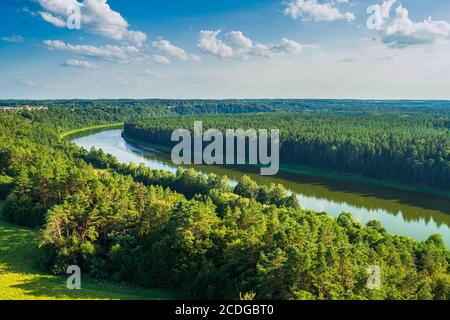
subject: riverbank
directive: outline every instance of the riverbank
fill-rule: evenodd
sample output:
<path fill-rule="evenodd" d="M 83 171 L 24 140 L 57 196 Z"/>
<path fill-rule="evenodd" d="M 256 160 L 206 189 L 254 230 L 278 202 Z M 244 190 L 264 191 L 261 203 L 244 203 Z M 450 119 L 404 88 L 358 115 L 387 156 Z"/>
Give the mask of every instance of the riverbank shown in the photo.
<path fill-rule="evenodd" d="M 170 157 L 171 151 L 171 149 L 167 147 L 159 145 L 146 142 L 143 142 L 137 139 L 130 137 L 123 132 L 122 131 L 121 137 L 127 142 L 135 145 L 138 146 L 143 149 L 149 151 L 154 152 L 167 157 Z"/>
<path fill-rule="evenodd" d="M 450 192 L 425 186 L 405 184 L 400 182 L 384 180 L 375 179 L 357 175 L 330 171 L 307 167 L 297 166 L 281 165 L 280 170 L 284 172 L 293 173 L 302 175 L 319 177 L 338 181 L 349 182 L 358 184 L 362 184 L 386 188 L 403 191 L 413 192 L 435 196 L 444 198 L 450 200 Z"/>
<path fill-rule="evenodd" d="M 118 129 L 123 128 L 124 123 L 122 122 L 116 122 L 118 123 L 113 123 L 101 125 L 87 127 L 76 129 L 62 133 L 59 137 L 61 139 L 66 139 L 71 138 L 76 135 L 82 134 L 86 134 L 109 129 Z"/>
<path fill-rule="evenodd" d="M 207 174 L 211 173 L 221 176 L 227 176 L 233 186 L 244 174 L 248 176 L 260 185 L 281 184 L 296 196 L 304 209 L 319 212 L 325 212 L 336 218 L 343 212 L 350 212 L 356 220 L 364 224 L 370 221 L 379 221 L 385 226 L 387 231 L 393 234 L 408 236 L 418 241 L 423 241 L 433 234 L 442 234 L 446 242 L 450 248 L 450 200 L 440 197 L 364 184 L 352 183 L 313 176 L 302 175 L 281 171 L 277 176 L 260 176 L 258 167 L 214 166 L 188 165 L 182 167 L 189 168 Z M 101 149 L 117 158 L 120 163 L 142 163 L 155 170 L 163 170 L 175 173 L 178 167 L 170 161 L 170 150 L 165 148 L 166 152 L 158 150 L 156 144 L 149 144 L 145 147 L 137 141 L 130 139 L 126 141 L 122 135 L 122 130 L 108 130 L 70 140 L 75 144 L 88 150 L 92 148 Z"/>
<path fill-rule="evenodd" d="M 425 194 L 450 200 L 450 192 L 426 186 L 418 185 L 412 185 L 400 182 L 385 180 L 381 180 L 358 175 L 338 172 L 302 166 L 292 165 L 286 165 L 280 164 L 280 172 L 291 173 L 306 176 L 323 178 L 343 182 L 353 183 L 386 188 L 396 190 Z M 122 131 L 122 138 L 129 143 L 133 144 L 144 149 L 170 157 L 171 149 L 167 147 L 142 141 L 128 136 Z"/>

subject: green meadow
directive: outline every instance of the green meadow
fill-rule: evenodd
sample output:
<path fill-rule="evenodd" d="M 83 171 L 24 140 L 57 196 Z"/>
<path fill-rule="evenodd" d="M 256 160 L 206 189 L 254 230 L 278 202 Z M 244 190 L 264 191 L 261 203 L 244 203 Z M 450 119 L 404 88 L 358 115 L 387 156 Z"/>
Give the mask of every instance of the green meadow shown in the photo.
<path fill-rule="evenodd" d="M 69 290 L 66 286 L 66 277 L 42 274 L 39 270 L 39 253 L 37 239 L 39 231 L 9 224 L 3 221 L 0 214 L 0 300 L 26 300 L 73 299 L 94 300 L 113 299 L 136 300 L 159 300 L 180 298 L 177 294 L 160 290 L 145 290 L 127 285 L 122 285 L 82 278 L 82 290 Z M 0 212 L 3 205 L 0 201 Z"/>

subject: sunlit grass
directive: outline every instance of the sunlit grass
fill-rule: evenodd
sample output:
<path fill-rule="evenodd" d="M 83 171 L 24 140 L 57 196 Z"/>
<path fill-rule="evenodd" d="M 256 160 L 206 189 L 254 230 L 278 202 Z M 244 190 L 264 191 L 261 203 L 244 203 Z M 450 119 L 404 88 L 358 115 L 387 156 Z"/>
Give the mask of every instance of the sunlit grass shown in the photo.
<path fill-rule="evenodd" d="M 113 123 L 102 125 L 93 126 L 76 129 L 62 133 L 59 137 L 61 138 L 59 139 L 65 139 L 80 134 L 84 134 L 92 132 L 101 131 L 107 129 L 117 129 L 122 128 L 124 124 L 123 122 L 118 122 L 120 123 Z"/>
<path fill-rule="evenodd" d="M 35 230 L 14 226 L 3 221 L 0 214 L 0 299 L 28 300 L 69 299 L 172 299 L 180 298 L 176 294 L 159 290 L 146 290 L 130 286 L 120 285 L 104 282 L 100 282 L 88 279 L 82 277 L 82 290 L 69 290 L 66 286 L 66 278 L 62 276 L 45 275 L 40 272 L 38 266 L 38 261 L 39 249 L 37 243 L 38 232 Z M 0 212 L 3 204 L 0 201 Z"/>

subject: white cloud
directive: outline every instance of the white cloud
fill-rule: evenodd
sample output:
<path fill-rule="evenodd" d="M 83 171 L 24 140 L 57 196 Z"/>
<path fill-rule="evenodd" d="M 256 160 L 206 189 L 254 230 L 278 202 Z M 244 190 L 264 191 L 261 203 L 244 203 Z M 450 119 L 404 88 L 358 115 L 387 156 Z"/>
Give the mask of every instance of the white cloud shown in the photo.
<path fill-rule="evenodd" d="M 26 6 L 25 6 L 23 7 L 18 11 L 23 12 L 29 14 L 33 17 L 35 17 L 39 14 L 37 13 L 36 12 L 31 10 Z"/>
<path fill-rule="evenodd" d="M 228 58 L 233 57 L 234 53 L 232 48 L 216 37 L 221 33 L 221 30 L 214 31 L 202 30 L 200 33 L 200 37 L 198 46 L 202 51 L 221 58 Z"/>
<path fill-rule="evenodd" d="M 158 49 L 169 55 L 180 59 L 184 61 L 190 60 L 194 61 L 198 61 L 202 59 L 198 56 L 189 54 L 183 49 L 176 46 L 172 44 L 169 41 L 162 39 L 155 41 L 152 44 L 153 47 Z"/>
<path fill-rule="evenodd" d="M 297 55 L 301 53 L 302 49 L 302 45 L 299 43 L 292 40 L 283 39 L 281 43 L 273 45 L 255 44 L 251 39 L 247 37 L 240 31 L 233 31 L 225 34 L 222 41 L 219 37 L 221 30 L 215 31 L 201 31 L 200 33 L 199 48 L 204 52 L 220 58 L 238 58 L 242 57 L 246 58 L 250 56 L 259 56 L 269 58 L 273 58 L 290 55 Z"/>
<path fill-rule="evenodd" d="M 91 33 L 104 36 L 116 40 L 129 42 L 139 46 L 143 44 L 147 38 L 146 34 L 140 31 L 136 31 L 130 30 L 128 22 L 117 12 L 111 9 L 106 0 L 84 0 L 83 4 L 76 0 L 37 0 L 43 9 L 39 14 L 44 20 L 60 28 L 65 27 L 68 15 L 67 8 L 80 8 L 81 12 L 81 28 Z"/>
<path fill-rule="evenodd" d="M 68 67 L 72 67 L 87 68 L 91 68 L 95 67 L 95 65 L 89 62 L 80 60 L 72 59 L 71 60 L 67 60 L 61 65 Z"/>
<path fill-rule="evenodd" d="M 379 30 L 382 28 L 384 23 L 388 20 L 390 16 L 390 12 L 392 7 L 396 1 L 397 0 L 386 0 L 380 5 L 378 4 L 370 6 L 367 10 L 367 14 L 372 14 L 370 18 L 369 17 L 369 22 L 374 25 L 374 29 Z"/>
<path fill-rule="evenodd" d="M 300 43 L 284 38 L 280 44 L 273 45 L 267 46 L 268 45 L 257 44 L 254 48 L 252 52 L 254 55 L 258 55 L 269 58 L 275 58 L 280 56 L 291 55 L 299 55 L 302 51 L 303 47 Z"/>
<path fill-rule="evenodd" d="M 153 55 L 151 56 L 150 57 L 150 61 L 157 64 L 169 64 L 172 62 L 169 59 L 163 56 L 159 55 Z"/>
<path fill-rule="evenodd" d="M 66 26 L 66 22 L 57 17 L 56 17 L 51 14 L 47 12 L 40 11 L 39 14 L 43 20 L 44 20 L 50 23 L 59 28 L 63 28 Z"/>
<path fill-rule="evenodd" d="M 314 21 L 326 21 L 345 20 L 349 22 L 355 20 L 354 14 L 350 12 L 341 12 L 335 5 L 343 3 L 348 3 L 348 1 L 335 1 L 320 3 L 316 0 L 294 0 L 288 4 L 284 12 L 285 15 L 289 16 L 293 19 L 297 19 L 301 17 L 306 17 Z"/>
<path fill-rule="evenodd" d="M 395 17 L 390 18 L 390 11 L 396 0 L 387 0 L 383 2 L 383 4 L 378 6 L 378 19 L 375 19 L 376 23 L 376 29 L 379 30 L 380 36 L 383 43 L 392 48 L 405 48 L 413 45 L 426 44 L 430 44 L 440 40 L 450 39 L 450 23 L 446 21 L 438 21 L 434 20 L 430 17 L 422 22 L 413 22 L 409 17 L 409 13 L 407 9 L 401 5 L 398 6 L 395 11 Z"/>
<path fill-rule="evenodd" d="M 6 42 L 15 43 L 19 43 L 24 41 L 24 38 L 22 36 L 18 35 L 12 35 L 14 36 L 6 37 L 2 37 L 1 40 Z"/>
<path fill-rule="evenodd" d="M 251 39 L 247 38 L 241 31 L 232 31 L 227 34 L 227 35 L 231 44 L 239 48 L 241 48 L 245 50 L 251 49 L 253 47 L 253 43 Z"/>
<path fill-rule="evenodd" d="M 139 50 L 139 49 L 133 46 L 123 46 L 107 45 L 103 46 L 81 45 L 74 45 L 66 43 L 62 41 L 56 40 L 46 40 L 42 42 L 47 48 L 57 50 L 66 51 L 77 54 L 83 56 L 97 58 L 109 61 L 124 63 L 138 62 L 138 61 L 142 60 L 142 55 Z"/>

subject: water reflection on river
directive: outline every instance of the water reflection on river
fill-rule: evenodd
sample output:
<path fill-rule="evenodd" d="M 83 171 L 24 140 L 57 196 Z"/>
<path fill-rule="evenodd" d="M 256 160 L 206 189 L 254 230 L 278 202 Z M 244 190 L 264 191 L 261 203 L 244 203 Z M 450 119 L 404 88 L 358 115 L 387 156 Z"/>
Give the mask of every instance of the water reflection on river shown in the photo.
<path fill-rule="evenodd" d="M 379 220 L 391 233 L 409 236 L 417 240 L 423 240 L 433 233 L 441 233 L 448 247 L 450 247 L 450 201 L 431 196 L 345 182 L 338 182 L 327 179 L 298 175 L 290 173 L 280 173 L 275 177 L 260 176 L 260 174 L 245 172 L 260 184 L 281 183 L 292 192 L 296 193 L 303 208 L 318 211 L 324 211 L 334 216 L 339 215 L 342 211 L 351 212 L 356 219 L 364 223 L 373 220 Z M 122 163 L 143 163 L 154 169 L 161 169 L 175 172 L 176 168 L 167 157 L 141 148 L 126 142 L 121 136 L 121 130 L 109 130 L 101 132 L 92 133 L 85 136 L 73 139 L 73 142 L 82 147 L 89 149 L 93 146 L 113 155 Z M 222 175 L 226 175 L 234 181 L 244 174 L 236 168 L 203 166 L 196 166 L 197 170 L 207 173 L 211 172 Z"/>

